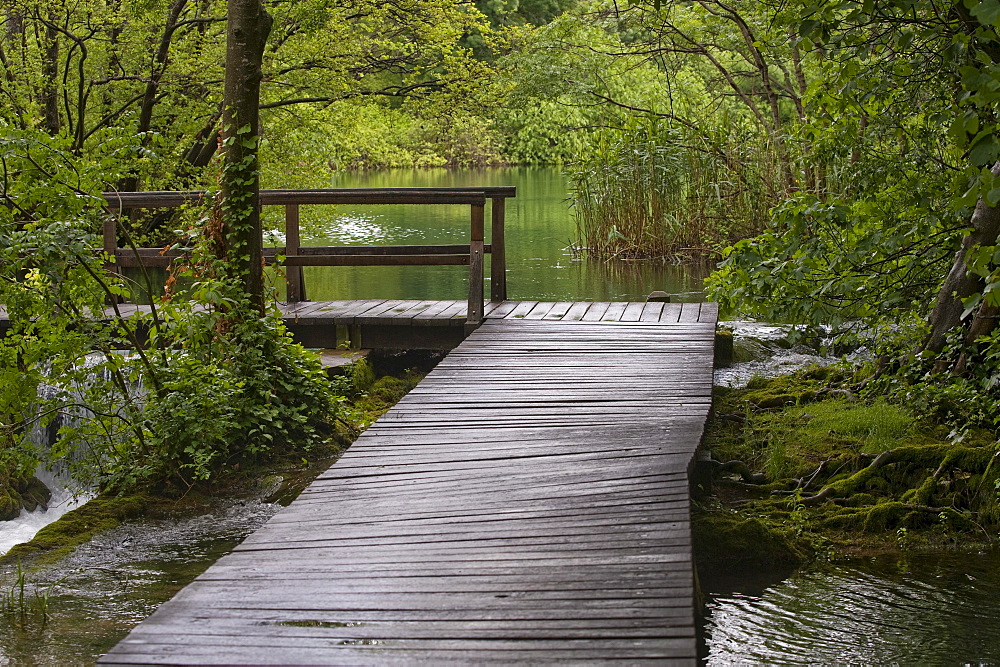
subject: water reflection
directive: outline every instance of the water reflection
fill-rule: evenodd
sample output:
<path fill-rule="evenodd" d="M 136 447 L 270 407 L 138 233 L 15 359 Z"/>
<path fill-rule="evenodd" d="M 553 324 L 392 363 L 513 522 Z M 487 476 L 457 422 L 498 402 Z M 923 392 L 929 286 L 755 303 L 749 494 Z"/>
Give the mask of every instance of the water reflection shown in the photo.
<path fill-rule="evenodd" d="M 678 300 L 698 301 L 704 298 L 702 282 L 710 270 L 708 266 L 681 266 L 659 262 L 606 262 L 582 260 L 574 250 L 575 224 L 567 198 L 567 180 L 556 167 L 520 167 L 516 168 L 395 170 L 338 174 L 331 187 L 439 187 L 515 185 L 518 196 L 506 202 L 506 233 L 509 297 L 515 299 L 566 301 L 644 300 L 650 291 L 661 290 L 682 295 Z M 303 207 L 303 242 L 315 245 L 414 244 L 464 243 L 468 241 L 469 211 L 465 206 L 384 205 L 363 207 Z M 306 267 L 305 272 L 308 295 L 312 300 L 385 298 L 398 299 L 463 299 L 467 293 L 467 268 L 461 267 Z"/>
<path fill-rule="evenodd" d="M 876 664 L 968 664 L 995 663 L 1000 657 L 1000 553 L 953 555 L 920 555 L 859 561 L 848 564 L 819 566 L 803 570 L 759 595 L 731 594 L 712 596 L 706 630 L 709 664 L 722 665 L 737 663 Z"/>

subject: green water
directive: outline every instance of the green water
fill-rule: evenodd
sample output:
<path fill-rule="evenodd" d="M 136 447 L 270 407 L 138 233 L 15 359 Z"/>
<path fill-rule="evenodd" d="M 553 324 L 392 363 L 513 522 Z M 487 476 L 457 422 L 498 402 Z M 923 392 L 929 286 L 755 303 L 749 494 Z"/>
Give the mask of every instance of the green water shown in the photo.
<path fill-rule="evenodd" d="M 718 593 L 705 584 L 709 600 L 705 633 L 708 665 L 763 664 L 994 665 L 1000 663 L 1000 552 L 963 554 L 905 554 L 806 567 L 781 582 L 756 591 Z"/>
<path fill-rule="evenodd" d="M 396 170 L 340 174 L 330 187 L 411 187 L 516 186 L 517 197 L 507 200 L 505 213 L 509 298 L 560 301 L 583 300 L 642 300 L 656 289 L 682 295 L 677 300 L 701 300 L 705 266 L 680 266 L 659 262 L 606 262 L 585 260 L 574 254 L 572 247 L 577 234 L 569 203 L 566 179 L 557 167 L 518 167 L 514 168 Z M 303 245 L 388 245 L 469 243 L 469 207 L 432 205 L 382 205 L 350 207 L 303 207 Z M 450 267 L 307 267 L 304 272 L 309 300 L 389 298 L 393 299 L 464 299 L 467 295 L 468 268 L 459 266 Z M 276 223 L 279 209 L 264 212 Z M 489 292 L 489 269 L 487 265 L 487 296 Z"/>

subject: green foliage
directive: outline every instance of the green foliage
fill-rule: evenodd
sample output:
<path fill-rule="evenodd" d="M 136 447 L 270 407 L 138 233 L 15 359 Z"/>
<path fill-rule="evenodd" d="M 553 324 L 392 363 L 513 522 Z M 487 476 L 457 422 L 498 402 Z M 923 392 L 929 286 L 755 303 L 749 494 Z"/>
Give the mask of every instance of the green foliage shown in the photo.
<path fill-rule="evenodd" d="M 743 240 L 726 249 L 723 261 L 708 282 L 709 295 L 723 306 L 771 321 L 834 325 L 860 320 L 872 326 L 906 319 L 909 313 L 920 312 L 932 297 L 955 252 L 955 230 L 959 225 L 956 214 L 948 214 L 947 204 L 934 196 L 933 182 L 916 174 L 851 201 L 802 194 L 774 209 L 769 229 L 752 239 Z"/>
<path fill-rule="evenodd" d="M 11 331 L 0 340 L 0 436 L 0 482 L 30 473 L 39 461 L 67 465 L 79 482 L 117 491 L 163 482 L 188 484 L 241 464 L 308 450 L 324 441 L 335 413 L 335 397 L 317 356 L 292 343 L 275 310 L 259 315 L 227 260 L 213 255 L 219 215 L 206 215 L 186 237 L 194 242 L 186 266 L 176 265 L 167 300 L 154 304 L 150 313 L 102 324 L 93 316 L 105 310 L 105 300 L 139 291 L 115 274 L 106 273 L 95 231 L 101 224 L 104 166 L 70 155 L 59 141 L 28 131 L 7 146 L 4 164 L 7 168 L 6 195 L 13 207 L 0 209 L 0 299 L 11 317 Z M 36 450 L 27 437 L 34 424 L 50 425 L 58 417 L 58 440 L 50 451 Z"/>
<path fill-rule="evenodd" d="M 1000 458 L 995 441 L 988 432 L 970 430 L 961 445 L 949 441 L 947 425 L 936 421 L 938 414 L 927 414 L 924 405 L 901 393 L 887 398 L 869 386 L 860 398 L 843 389 L 855 374 L 846 370 L 826 369 L 824 373 L 809 371 L 781 378 L 759 379 L 745 389 L 717 389 L 717 409 L 722 417 L 711 424 L 706 444 L 721 461 L 741 460 L 753 471 L 766 471 L 766 484 L 747 484 L 722 477 L 717 484 L 737 487 L 753 499 L 740 504 L 739 514 L 743 520 L 764 520 L 768 525 L 784 527 L 802 535 L 857 542 L 863 532 L 896 542 L 902 534 L 907 542 L 980 539 L 995 532 L 1000 516 L 995 489 L 1000 475 Z M 761 409 L 754 404 L 753 395 L 765 390 L 810 397 L 808 404 L 790 405 L 780 409 Z M 722 469 L 737 469 L 732 463 Z"/>

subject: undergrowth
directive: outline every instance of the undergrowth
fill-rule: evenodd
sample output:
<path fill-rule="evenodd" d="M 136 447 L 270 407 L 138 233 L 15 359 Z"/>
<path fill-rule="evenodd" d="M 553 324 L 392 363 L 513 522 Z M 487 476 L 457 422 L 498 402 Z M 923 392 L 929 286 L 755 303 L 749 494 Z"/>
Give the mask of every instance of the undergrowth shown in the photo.
<path fill-rule="evenodd" d="M 715 471 L 716 507 L 810 540 L 820 549 L 898 548 L 902 533 L 908 546 L 956 546 L 968 542 L 993 543 L 1000 530 L 1000 448 L 991 431 L 968 429 L 959 443 L 951 426 L 932 420 L 909 404 L 865 392 L 862 382 L 871 369 L 818 368 L 775 379 L 754 378 L 744 389 L 716 388 L 714 417 L 706 439 Z"/>

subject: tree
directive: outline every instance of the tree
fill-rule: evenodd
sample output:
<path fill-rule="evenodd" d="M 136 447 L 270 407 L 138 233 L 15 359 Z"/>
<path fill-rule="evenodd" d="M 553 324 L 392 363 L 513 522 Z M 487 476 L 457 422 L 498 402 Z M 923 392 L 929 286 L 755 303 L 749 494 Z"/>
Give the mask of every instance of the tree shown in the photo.
<path fill-rule="evenodd" d="M 227 264 L 227 273 L 240 282 L 253 310 L 262 316 L 264 312 L 264 296 L 262 248 L 262 231 L 260 222 L 258 145 L 260 133 L 260 87 L 265 46 L 272 27 L 272 19 L 259 0 L 230 0 L 228 7 L 226 68 L 223 120 L 224 169 L 221 181 L 222 231 L 216 254 Z"/>

